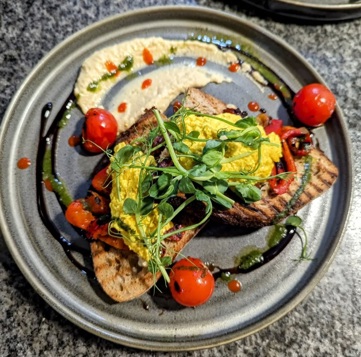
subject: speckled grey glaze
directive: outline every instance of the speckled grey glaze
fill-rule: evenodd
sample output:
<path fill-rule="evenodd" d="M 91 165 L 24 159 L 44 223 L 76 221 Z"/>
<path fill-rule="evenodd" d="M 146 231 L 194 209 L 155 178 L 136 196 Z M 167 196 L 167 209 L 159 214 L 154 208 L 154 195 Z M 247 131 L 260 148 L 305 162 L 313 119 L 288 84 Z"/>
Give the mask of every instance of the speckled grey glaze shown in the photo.
<path fill-rule="evenodd" d="M 233 355 L 272 356 L 286 355 L 291 356 L 337 355 L 356 356 L 361 354 L 360 305 L 361 296 L 360 285 L 361 279 L 359 266 L 361 259 L 359 234 L 361 217 L 356 204 L 360 198 L 361 191 L 360 174 L 360 160 L 357 154 L 354 159 L 355 177 L 355 198 L 347 231 L 338 254 L 329 271 L 309 297 L 299 306 L 280 320 L 265 329 L 242 340 L 218 347 L 196 352 L 182 353 L 157 353 L 143 352 L 119 346 L 92 335 L 73 325 L 57 313 L 36 294 L 15 265 L 1 239 L 0 267 L 0 277 L 2 281 L 0 320 L 2 333 L 0 339 L 0 355 L 49 355 L 79 356 L 83 355 L 128 356 L 229 356 Z M 107 16 L 146 6 L 175 4 L 169 1 L 103 3 L 97 6 L 84 1 L 81 5 L 76 3 L 34 2 L 15 3 L 5 1 L 0 4 L 2 19 L 0 50 L 1 90 L 0 95 L 2 116 L 12 96 L 30 70 L 52 47 L 77 30 Z M 337 97 L 349 125 L 349 133 L 356 153 L 360 151 L 360 106 L 359 102 L 361 79 L 359 71 L 361 54 L 360 39 L 356 37 L 361 25 L 360 20 L 347 23 L 331 24 L 315 27 L 281 23 L 269 18 L 258 18 L 256 13 L 246 12 L 240 7 L 231 7 L 216 1 L 184 1 L 176 4 L 202 5 L 231 12 L 261 25 L 283 38 L 311 62 L 326 81 Z"/>

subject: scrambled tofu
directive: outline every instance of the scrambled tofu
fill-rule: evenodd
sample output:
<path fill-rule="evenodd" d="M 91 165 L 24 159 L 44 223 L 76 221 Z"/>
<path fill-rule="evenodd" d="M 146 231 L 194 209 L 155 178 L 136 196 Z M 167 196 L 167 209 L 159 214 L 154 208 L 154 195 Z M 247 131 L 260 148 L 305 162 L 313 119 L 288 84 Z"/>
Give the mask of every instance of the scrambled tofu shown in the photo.
<path fill-rule="evenodd" d="M 262 126 L 258 126 L 263 138 L 269 137 L 269 142 L 262 142 L 261 147 L 261 151 L 260 164 L 256 171 L 252 173 L 252 176 L 266 178 L 270 176 L 275 162 L 278 162 L 282 156 L 282 149 L 279 136 L 273 133 L 267 136 Z M 243 171 L 250 172 L 258 165 L 258 152 L 246 146 L 242 143 L 236 142 L 228 142 L 225 154 L 225 158 L 231 158 L 246 153 L 251 153 L 250 155 L 240 159 L 222 165 L 222 171 L 238 172 Z M 193 115 L 189 115 L 185 119 L 186 132 L 198 131 L 200 134 L 199 139 L 217 139 L 217 133 L 221 130 L 235 130 L 235 127 L 218 120 L 206 117 L 200 117 Z M 189 146 L 192 152 L 201 155 L 205 142 L 187 140 L 183 142 Z M 219 117 L 234 123 L 241 119 L 239 116 L 228 113 L 222 113 Z M 189 158 L 180 158 L 180 162 L 185 168 L 190 169 L 194 165 L 194 161 Z"/>
<path fill-rule="evenodd" d="M 141 227 L 137 224 L 135 216 L 125 213 L 123 207 L 124 201 L 128 198 L 138 201 L 138 193 L 140 169 L 136 168 L 125 168 L 118 173 L 113 171 L 112 176 L 112 190 L 110 196 L 110 207 L 113 220 L 111 224 L 111 229 L 118 231 L 123 237 L 125 242 L 131 250 L 137 253 L 140 257 L 146 261 L 150 260 L 150 253 L 142 236 L 148 238 L 157 229 L 159 214 L 156 208 L 146 216 L 142 218 Z M 150 165 L 155 165 L 154 156 L 149 156 L 146 162 L 143 153 L 139 152 L 134 159 L 134 163 Z M 170 223 L 163 228 L 162 233 L 166 232 L 174 226 Z M 116 152 L 126 145 L 123 142 L 116 146 L 114 151 Z"/>
<path fill-rule="evenodd" d="M 119 232 L 123 237 L 128 247 L 139 255 L 143 260 L 148 261 L 151 257 L 145 241 L 156 231 L 159 218 L 159 213 L 156 207 L 146 217 L 141 216 L 142 222 L 138 224 L 135 215 L 125 213 L 123 207 L 124 201 L 128 198 L 138 201 L 138 193 L 140 169 L 136 168 L 125 168 L 118 172 L 112 172 L 112 189 L 110 197 L 110 206 L 112 218 L 111 229 Z M 250 148 L 241 143 L 233 142 L 228 142 L 225 158 L 231 158 L 244 153 L 251 153 L 245 157 L 222 165 L 222 170 L 235 172 L 246 171 L 253 171 L 258 164 L 258 151 Z M 260 164 L 256 171 L 252 172 L 252 176 L 256 176 L 266 178 L 270 175 L 275 162 L 279 161 L 282 155 L 282 149 L 279 137 L 272 132 L 268 137 L 270 142 L 262 142 L 261 147 L 261 155 Z M 205 117 L 199 117 L 192 115 L 185 117 L 185 124 L 187 133 L 197 130 L 200 134 L 199 138 L 208 139 L 216 139 L 218 130 L 230 130 L 235 128 L 223 122 Z M 141 165 L 157 165 L 153 156 L 146 157 L 142 152 L 138 152 L 133 159 L 133 163 Z M 201 154 L 205 143 L 197 141 L 186 140 L 185 143 L 190 147 L 191 151 L 197 154 Z M 179 162 L 186 168 L 190 170 L 194 165 L 193 159 L 181 157 Z M 238 121 L 240 117 L 233 114 L 226 113 L 219 116 L 232 122 Z M 172 229 L 173 224 L 169 223 L 162 230 L 162 234 Z M 115 147 L 115 153 L 126 145 L 123 142 Z M 267 137 L 263 128 L 259 126 L 262 137 Z"/>

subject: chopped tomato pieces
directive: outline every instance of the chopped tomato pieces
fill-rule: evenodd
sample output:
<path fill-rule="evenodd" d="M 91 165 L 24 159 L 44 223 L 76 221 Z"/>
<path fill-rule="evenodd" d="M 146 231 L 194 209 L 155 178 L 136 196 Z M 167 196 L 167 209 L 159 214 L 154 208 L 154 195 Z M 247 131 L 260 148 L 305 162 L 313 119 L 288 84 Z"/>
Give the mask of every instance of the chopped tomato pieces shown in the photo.
<path fill-rule="evenodd" d="M 93 221 L 89 226 L 88 228 L 87 235 L 88 238 L 96 240 L 100 240 L 117 249 L 128 250 L 129 250 L 128 246 L 125 244 L 123 239 L 121 238 L 113 237 L 108 234 L 108 224 L 98 224 L 97 221 Z"/>

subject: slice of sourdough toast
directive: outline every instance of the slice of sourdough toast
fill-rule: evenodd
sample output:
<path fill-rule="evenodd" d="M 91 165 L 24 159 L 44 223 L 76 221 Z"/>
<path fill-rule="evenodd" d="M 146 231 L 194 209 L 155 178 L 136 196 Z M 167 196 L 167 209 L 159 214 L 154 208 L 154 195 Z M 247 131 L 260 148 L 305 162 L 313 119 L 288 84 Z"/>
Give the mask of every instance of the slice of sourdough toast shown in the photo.
<path fill-rule="evenodd" d="M 309 179 L 302 189 L 305 172 L 305 166 L 304 159 L 300 158 L 296 158 L 297 173 L 287 192 L 279 195 L 274 195 L 267 182 L 262 188 L 262 199 L 256 202 L 249 204 L 235 203 L 232 208 L 225 210 L 217 209 L 213 211 L 213 218 L 223 223 L 231 225 L 252 228 L 258 228 L 274 224 L 288 216 L 296 213 L 314 199 L 320 196 L 330 188 L 336 180 L 338 175 L 338 169 L 319 149 L 312 149 L 309 155 L 312 157 L 310 172 L 311 174 Z"/>
<path fill-rule="evenodd" d="M 111 247 L 100 241 L 95 241 L 91 243 L 91 251 L 96 278 L 107 295 L 117 302 L 125 302 L 136 298 L 147 292 L 156 282 L 160 278 L 160 273 L 154 275 L 145 267 L 139 265 L 139 258 L 137 254 L 129 250 L 121 250 Z M 181 238 L 177 241 L 167 240 L 164 242 L 166 253 L 174 259 L 190 240 L 196 235 L 197 231 L 193 230 L 188 230 L 182 234 Z"/>
<path fill-rule="evenodd" d="M 94 271 L 98 282 L 109 297 L 118 302 L 123 302 L 131 300 L 144 294 L 151 288 L 160 277 L 160 273 L 153 275 L 146 266 L 139 265 L 139 258 L 137 254 L 130 250 L 123 250 L 114 248 L 99 240 L 90 242 Z M 148 110 L 144 114 L 130 129 L 121 134 L 117 143 L 124 142 L 129 143 L 138 138 L 147 135 L 151 129 L 157 125 L 157 121 L 152 110 Z M 174 259 L 185 246 L 198 232 L 200 228 L 193 230 L 188 230 L 178 235 L 172 239 L 168 239 L 164 241 L 165 250 L 164 254 Z M 192 219 L 192 215 L 184 214 L 177 220 L 177 224 L 183 226 L 188 226 L 196 222 L 197 218 Z"/>
<path fill-rule="evenodd" d="M 314 148 L 308 154 L 312 157 L 311 168 L 311 174 L 307 184 L 303 184 L 305 169 L 304 157 L 295 157 L 295 161 L 297 168 L 297 175 L 286 193 L 279 195 L 274 194 L 266 182 L 262 188 L 262 200 L 249 204 L 244 204 L 238 201 L 234 204 L 232 208 L 227 210 L 217 209 L 213 210 L 213 219 L 214 219 L 226 224 L 251 228 L 258 228 L 273 224 L 292 214 L 294 214 L 314 199 L 320 196 L 330 188 L 336 181 L 338 174 L 338 169 L 324 154 L 320 149 Z M 193 88 L 188 90 L 186 97 L 185 106 L 195 110 L 207 108 L 209 114 L 214 114 L 215 111 L 227 108 L 226 104 L 197 89 Z M 300 186 L 304 186 L 302 190 Z M 211 109 L 214 105 L 214 110 Z"/>

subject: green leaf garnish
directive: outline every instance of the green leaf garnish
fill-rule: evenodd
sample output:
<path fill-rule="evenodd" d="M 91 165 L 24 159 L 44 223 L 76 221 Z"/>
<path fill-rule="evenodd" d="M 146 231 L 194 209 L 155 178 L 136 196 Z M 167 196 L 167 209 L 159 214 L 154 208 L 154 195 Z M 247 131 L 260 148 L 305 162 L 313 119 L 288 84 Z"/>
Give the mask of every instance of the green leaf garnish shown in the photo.
<path fill-rule="evenodd" d="M 246 203 L 250 203 L 255 202 L 260 200 L 262 196 L 261 191 L 259 188 L 253 185 L 246 183 L 241 183 L 236 186 L 235 187 L 236 191 L 239 195 L 244 201 Z"/>
<path fill-rule="evenodd" d="M 184 193 L 186 194 L 190 194 L 195 193 L 196 190 L 194 185 L 192 181 L 189 177 L 184 177 L 180 180 L 179 185 L 179 190 Z"/>
<path fill-rule="evenodd" d="M 128 198 L 124 201 L 123 208 L 123 209 L 126 214 L 135 214 L 137 211 L 137 202 L 134 200 L 130 198 Z"/>
<path fill-rule="evenodd" d="M 290 225 L 296 227 L 300 227 L 302 223 L 302 219 L 300 217 L 296 216 L 291 216 L 287 218 L 285 223 L 286 225 Z"/>
<path fill-rule="evenodd" d="M 166 202 L 163 202 L 158 205 L 158 209 L 160 213 L 167 218 L 171 217 L 174 214 L 174 210 L 173 206 Z"/>
<path fill-rule="evenodd" d="M 219 165 L 219 164 L 223 158 L 223 153 L 217 150 L 208 150 L 202 157 L 201 159 L 203 163 L 209 167 L 211 167 Z"/>

